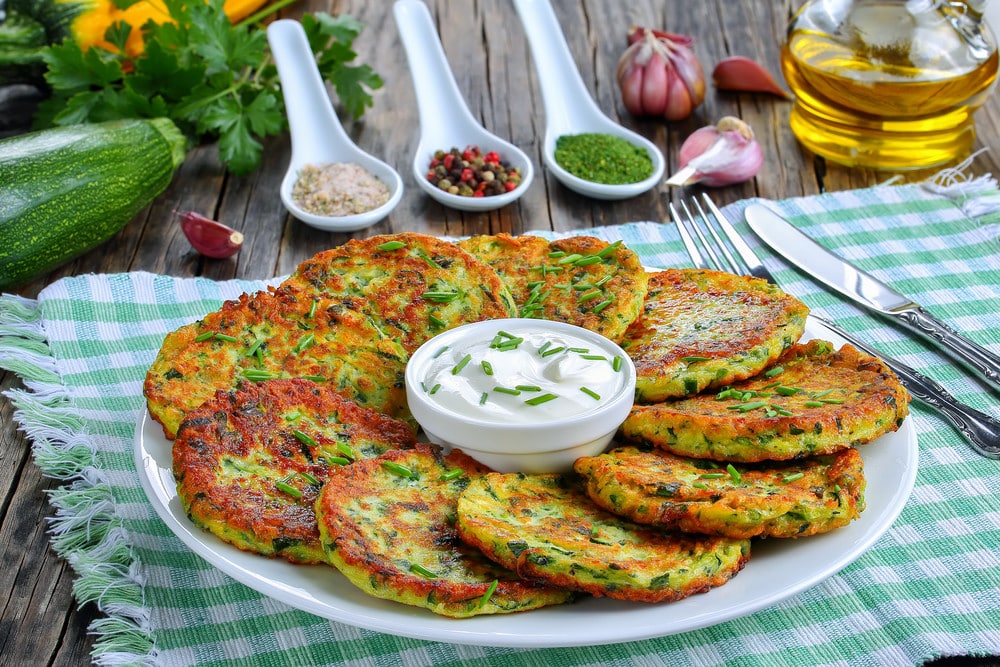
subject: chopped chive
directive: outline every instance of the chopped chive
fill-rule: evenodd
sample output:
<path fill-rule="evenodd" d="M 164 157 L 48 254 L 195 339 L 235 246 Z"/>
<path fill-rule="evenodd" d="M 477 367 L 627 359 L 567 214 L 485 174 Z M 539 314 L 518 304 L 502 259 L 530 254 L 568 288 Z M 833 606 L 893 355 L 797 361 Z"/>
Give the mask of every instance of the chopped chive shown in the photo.
<path fill-rule="evenodd" d="M 595 284 L 594 282 L 594 287 L 601 287 L 611 280 L 614 277 L 610 274 L 605 276 L 599 280 Z"/>
<path fill-rule="evenodd" d="M 600 395 L 596 392 L 584 386 L 580 388 L 581 391 L 596 400 L 600 400 Z"/>
<path fill-rule="evenodd" d="M 810 408 L 823 407 L 824 403 L 820 401 L 809 400 L 804 402 L 804 406 Z"/>
<path fill-rule="evenodd" d="M 304 321 L 301 320 L 296 323 L 297 327 L 303 330 L 311 330 L 313 327 L 309 324 Z"/>
<path fill-rule="evenodd" d="M 426 578 L 432 579 L 436 579 L 438 575 L 424 567 L 416 563 L 411 563 L 409 570 L 414 573 L 418 574 Z"/>
<path fill-rule="evenodd" d="M 780 381 L 776 381 L 765 385 L 760 389 L 764 390 L 771 389 L 780 385 Z"/>
<path fill-rule="evenodd" d="M 355 451 L 347 444 L 342 442 L 338 442 L 336 446 L 339 453 L 352 460 L 357 460 L 358 457 Z"/>
<path fill-rule="evenodd" d="M 488 398 L 488 392 L 482 392 L 479 402 L 479 405 L 483 405 L 487 402 Z"/>
<path fill-rule="evenodd" d="M 613 253 L 622 244 L 622 240 L 616 240 L 604 248 L 596 254 L 597 257 L 604 258 Z"/>
<path fill-rule="evenodd" d="M 515 339 L 519 337 L 515 335 L 503 330 L 499 330 L 501 331 L 498 331 L 497 335 L 508 339 Z"/>
<path fill-rule="evenodd" d="M 546 393 L 532 398 L 523 402 L 527 405 L 536 406 L 555 399 L 559 396 L 550 393 Z"/>
<path fill-rule="evenodd" d="M 318 303 L 318 299 L 313 299 L 311 304 L 310 309 L 307 314 L 307 318 L 313 318 L 315 314 Z"/>
<path fill-rule="evenodd" d="M 562 265 L 574 263 L 583 258 L 583 255 L 574 253 L 563 257 L 557 262 L 560 265 Z"/>
<path fill-rule="evenodd" d="M 444 346 L 435 352 L 435 354 L 431 357 L 435 359 L 441 356 L 448 348 L 448 346 Z"/>
<path fill-rule="evenodd" d="M 721 478 L 725 476 L 725 474 L 720 472 L 711 472 L 709 473 L 704 473 L 699 476 L 700 479 L 717 479 Z"/>
<path fill-rule="evenodd" d="M 312 375 L 305 375 L 301 378 L 303 379 L 315 382 L 324 382 L 328 379 L 324 376 Z"/>
<path fill-rule="evenodd" d="M 734 483 L 738 483 L 741 482 L 741 475 L 737 469 L 731 464 L 728 464 L 726 469 Z"/>
<path fill-rule="evenodd" d="M 845 402 L 844 399 L 821 398 L 819 402 L 826 404 L 841 404 Z"/>
<path fill-rule="evenodd" d="M 311 485 L 317 485 L 321 482 L 314 476 L 308 472 L 303 471 L 298 473 L 300 477 L 304 479 Z"/>
<path fill-rule="evenodd" d="M 293 435 L 302 443 L 308 446 L 314 447 L 319 446 L 315 439 L 310 436 L 302 431 L 296 429 L 292 431 Z"/>
<path fill-rule="evenodd" d="M 616 355 L 612 360 L 612 364 L 613 370 L 617 372 L 621 371 L 623 364 L 623 360 L 620 355 Z"/>
<path fill-rule="evenodd" d="M 522 392 L 518 391 L 520 390 L 499 386 L 493 388 L 494 392 L 506 394 L 511 395 L 518 395 Z"/>
<path fill-rule="evenodd" d="M 613 299 L 608 299 L 601 302 L 594 306 L 592 312 L 596 314 L 599 313 L 613 303 Z"/>
<path fill-rule="evenodd" d="M 726 407 L 730 410 L 737 410 L 741 412 L 748 412 L 748 411 L 761 408 L 767 405 L 767 401 L 754 401 L 752 402 L 746 402 Z"/>
<path fill-rule="evenodd" d="M 314 334 L 310 333 L 301 337 L 293 349 L 293 353 L 299 353 L 303 351 L 313 344 L 315 338 Z"/>
<path fill-rule="evenodd" d="M 695 488 L 705 490 L 709 488 L 707 485 L 701 482 L 693 482 L 692 485 Z"/>
<path fill-rule="evenodd" d="M 331 456 L 327 458 L 328 462 L 338 465 L 347 465 L 351 463 L 351 460 L 347 458 L 338 456 Z"/>
<path fill-rule="evenodd" d="M 194 342 L 202 342 L 215 337 L 216 333 L 209 331 L 210 332 L 205 332 L 195 337 Z"/>
<path fill-rule="evenodd" d="M 397 240 L 393 240 L 380 244 L 377 248 L 378 250 L 387 251 L 395 250 L 400 249 L 406 247 L 405 243 Z"/>
<path fill-rule="evenodd" d="M 417 253 L 420 258 L 431 268 L 438 269 L 442 268 L 438 263 L 423 250 L 418 250 Z"/>
<path fill-rule="evenodd" d="M 769 407 L 777 414 L 783 416 L 792 416 L 793 414 L 792 412 L 780 406 L 772 405 Z M 773 414 L 768 416 L 774 416 Z"/>
<path fill-rule="evenodd" d="M 573 285 L 573 289 L 577 291 L 583 291 L 593 289 L 594 285 L 588 282 L 584 281 L 585 282 L 579 282 Z"/>
<path fill-rule="evenodd" d="M 565 347 L 559 346 L 559 347 L 550 348 L 540 355 L 543 357 L 547 357 L 556 354 L 565 350 Z"/>
<path fill-rule="evenodd" d="M 243 369 L 242 374 L 246 379 L 255 382 L 270 380 L 279 377 L 277 374 L 269 371 L 257 369 Z"/>
<path fill-rule="evenodd" d="M 392 473 L 409 479 L 418 479 L 418 474 L 414 471 L 407 467 L 392 461 L 384 461 L 380 464 L 383 468 Z"/>
<path fill-rule="evenodd" d="M 602 294 L 600 290 L 595 289 L 595 290 L 580 295 L 577 299 L 578 303 L 583 303 L 601 297 Z"/>
<path fill-rule="evenodd" d="M 545 281 L 537 280 L 539 281 L 532 281 L 527 283 L 526 286 L 529 290 L 535 290 L 539 288 L 545 284 Z"/>
<path fill-rule="evenodd" d="M 822 398 L 826 396 L 836 390 L 835 388 L 831 388 L 812 394 L 810 398 L 818 399 Z"/>
<path fill-rule="evenodd" d="M 774 391 L 779 394 L 783 396 L 792 396 L 804 390 L 799 388 L 786 386 L 782 385 L 778 385 L 774 387 Z"/>
<path fill-rule="evenodd" d="M 560 250 L 549 252 L 548 257 L 554 259 L 560 258 L 566 256 L 566 251 Z"/>
<path fill-rule="evenodd" d="M 420 295 L 426 300 L 439 303 L 449 303 L 459 298 L 460 293 L 456 291 L 431 290 L 423 293 Z"/>
<path fill-rule="evenodd" d="M 452 368 L 451 373 L 454 375 L 458 375 L 468 364 L 471 360 L 471 354 L 467 354 Z"/>
<path fill-rule="evenodd" d="M 586 354 L 590 352 L 589 348 L 572 347 L 567 349 L 567 351 L 576 353 L 581 354 Z"/>
<path fill-rule="evenodd" d="M 782 478 L 782 482 L 787 484 L 788 483 L 795 481 L 804 477 L 804 472 L 798 472 L 793 474 L 788 475 Z"/>
<path fill-rule="evenodd" d="M 537 351 L 539 355 L 544 355 L 544 352 L 551 347 L 552 343 L 551 341 L 547 341 L 539 347 Z"/>
<path fill-rule="evenodd" d="M 770 369 L 769 369 L 762 374 L 766 377 L 770 378 L 774 377 L 784 371 L 784 368 L 781 366 L 776 366 Z"/>
<path fill-rule="evenodd" d="M 436 328 L 442 328 L 446 327 L 446 323 L 432 313 L 428 315 L 429 322 Z"/>
<path fill-rule="evenodd" d="M 453 468 L 446 471 L 441 475 L 440 480 L 443 481 L 448 481 L 456 479 L 465 475 L 465 471 L 460 468 Z"/>
<path fill-rule="evenodd" d="M 429 395 L 433 395 L 441 388 L 441 384 L 437 383 L 430 389 L 429 394 Z"/>
<path fill-rule="evenodd" d="M 493 595 L 498 585 L 498 580 L 494 579 L 491 583 L 487 590 L 480 599 L 478 605 L 480 608 L 486 605 Z"/>
<path fill-rule="evenodd" d="M 254 356 L 260 348 L 264 341 L 263 339 L 258 338 L 254 342 L 250 347 L 248 347 L 246 353 L 245 351 L 245 356 Z"/>
<path fill-rule="evenodd" d="M 707 357 L 701 356 L 688 356 L 686 357 L 682 357 L 681 360 L 686 363 L 691 363 L 707 361 L 711 358 Z"/>
<path fill-rule="evenodd" d="M 605 355 L 591 354 L 582 354 L 581 358 L 586 360 L 601 361 L 607 361 L 608 359 Z"/>
<path fill-rule="evenodd" d="M 595 264 L 601 262 L 603 258 L 596 255 L 589 255 L 579 259 L 573 263 L 576 266 L 585 266 Z"/>
<path fill-rule="evenodd" d="M 227 342 L 237 342 L 238 338 L 230 335 L 220 333 L 216 333 L 214 337 L 218 340 L 221 340 Z"/>
<path fill-rule="evenodd" d="M 531 392 L 536 392 L 541 391 L 541 387 L 534 385 L 516 385 L 515 388 L 520 391 Z"/>
<path fill-rule="evenodd" d="M 486 360 L 482 360 L 480 364 L 483 371 L 486 376 L 493 376 L 494 372 L 493 368 L 490 362 Z"/>
<path fill-rule="evenodd" d="M 275 485 L 277 489 L 297 499 L 301 499 L 303 495 L 300 490 L 283 481 L 278 481 Z"/>
<path fill-rule="evenodd" d="M 494 347 L 499 351 L 510 351 L 516 349 L 523 342 L 523 338 L 518 338 L 514 339 L 506 340 Z"/>

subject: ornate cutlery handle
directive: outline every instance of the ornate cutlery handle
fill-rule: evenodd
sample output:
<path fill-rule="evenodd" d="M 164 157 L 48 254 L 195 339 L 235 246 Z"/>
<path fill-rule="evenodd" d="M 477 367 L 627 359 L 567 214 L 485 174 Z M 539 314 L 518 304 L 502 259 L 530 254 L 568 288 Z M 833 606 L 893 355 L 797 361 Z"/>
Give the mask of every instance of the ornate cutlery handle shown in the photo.
<path fill-rule="evenodd" d="M 928 339 L 939 344 L 944 352 L 970 369 L 976 372 L 976 377 L 987 384 L 995 391 L 1000 392 L 1000 357 L 981 346 L 964 337 L 920 306 L 916 306 L 891 313 L 892 316 L 916 332 Z"/>

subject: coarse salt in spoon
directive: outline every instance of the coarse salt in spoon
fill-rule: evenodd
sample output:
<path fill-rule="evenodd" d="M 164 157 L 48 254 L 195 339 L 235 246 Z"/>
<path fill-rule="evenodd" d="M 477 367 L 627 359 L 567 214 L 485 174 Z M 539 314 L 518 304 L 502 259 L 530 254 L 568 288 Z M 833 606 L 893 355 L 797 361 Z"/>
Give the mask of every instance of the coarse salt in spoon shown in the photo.
<path fill-rule="evenodd" d="M 528 188 L 533 180 L 534 168 L 528 156 L 514 145 L 489 132 L 477 122 L 468 108 L 455 80 L 428 9 L 421 0 L 397 0 L 393 7 L 394 17 L 406 52 L 417 99 L 420 122 L 420 138 L 413 161 L 413 174 L 419 186 L 428 194 L 443 205 L 459 210 L 484 211 L 500 208 L 518 199 Z M 436 151 L 448 151 L 454 146 L 461 150 L 468 146 L 478 146 L 484 154 L 494 150 L 504 162 L 518 169 L 522 181 L 512 190 L 502 194 L 479 197 L 463 196 L 446 192 L 427 180 L 426 173 Z"/>
<path fill-rule="evenodd" d="M 392 167 L 362 150 L 348 136 L 335 112 L 318 69 L 304 30 L 297 20 L 284 19 L 273 22 L 267 29 L 267 37 L 279 74 L 291 136 L 292 152 L 289 166 L 280 186 L 280 197 L 285 207 L 293 216 L 309 225 L 326 231 L 349 232 L 366 228 L 385 218 L 400 201 L 403 191 L 402 178 Z M 342 216 L 323 216 L 303 210 L 293 201 L 292 192 L 301 170 L 308 165 L 320 165 L 329 163 L 352 163 L 360 166 L 379 179 L 389 189 L 389 198 L 384 204 L 365 212 Z"/>
<path fill-rule="evenodd" d="M 661 152 L 651 141 L 609 119 L 598 107 L 586 88 L 573 59 L 560 26 L 548 0 L 514 0 L 514 4 L 525 31 L 532 52 L 543 100 L 546 117 L 546 128 L 542 148 L 545 165 L 559 181 L 572 190 L 597 199 L 610 200 L 624 199 L 642 194 L 661 182 L 665 169 L 665 161 Z M 580 178 L 562 168 L 555 160 L 556 141 L 562 136 L 583 133 L 601 133 L 619 137 L 645 150 L 653 165 L 652 173 L 642 181 L 626 184 L 602 184 Z"/>

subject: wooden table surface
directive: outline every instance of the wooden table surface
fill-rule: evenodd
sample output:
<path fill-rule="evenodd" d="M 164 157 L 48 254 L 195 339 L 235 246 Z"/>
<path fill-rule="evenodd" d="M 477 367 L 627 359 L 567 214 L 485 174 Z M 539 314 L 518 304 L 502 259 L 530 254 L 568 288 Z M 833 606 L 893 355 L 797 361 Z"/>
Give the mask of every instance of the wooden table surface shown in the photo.
<path fill-rule="evenodd" d="M 295 18 L 305 11 L 348 12 L 367 26 L 355 44 L 361 60 L 373 66 L 385 81 L 362 120 L 345 126 L 357 144 L 393 165 L 403 175 L 405 192 L 401 203 L 384 222 L 352 236 L 405 231 L 454 235 L 525 231 L 539 228 L 566 230 L 641 220 L 665 220 L 668 202 L 696 191 L 659 186 L 645 195 L 615 203 L 586 199 L 566 189 L 541 168 L 540 142 L 545 120 L 531 53 L 509 0 L 427 0 L 459 86 L 473 113 L 488 128 L 527 151 L 537 168 L 535 183 L 518 202 L 498 211 L 473 215 L 443 208 L 418 190 L 409 167 L 416 144 L 419 122 L 410 74 L 388 0 L 301 0 L 282 15 Z M 720 57 L 744 54 L 766 65 L 780 80 L 779 49 L 789 15 L 800 1 L 704 0 L 700 2 L 553 0 L 554 8 L 586 86 L 604 113 L 648 137 L 661 148 L 673 172 L 681 142 L 693 131 L 726 115 L 738 115 L 753 127 L 766 155 L 764 167 L 753 181 L 712 191 L 720 205 L 753 196 L 777 199 L 870 186 L 885 181 L 892 175 L 828 164 L 803 150 L 787 126 L 791 103 L 774 96 L 720 92 L 708 84 L 706 100 L 689 119 L 675 123 L 630 117 L 621 103 L 614 71 L 631 23 L 695 35 L 694 49 L 708 74 Z M 18 291 L 30 298 L 51 281 L 69 275 L 142 270 L 172 275 L 259 279 L 285 274 L 314 253 L 345 242 L 351 235 L 320 232 L 289 217 L 276 194 L 291 151 L 285 134 L 266 143 L 263 167 L 246 177 L 233 177 L 222 170 L 213 145 L 192 150 L 168 189 L 110 242 Z M 72 595 L 73 570 L 50 549 L 46 520 L 52 513 L 45 496 L 58 482 L 43 478 L 31 457 L 29 440 L 14 427 L 10 400 L 1 398 L 0 411 L 0 664 L 87 665 L 93 641 L 86 628 L 99 614 L 91 603 L 78 611 Z M 195 209 L 243 232 L 247 241 L 239 254 L 227 260 L 207 260 L 194 253 L 172 218 L 174 209 Z M 995 94 L 977 114 L 978 149 L 1000 139 L 1000 101 Z M 983 152 L 974 159 L 969 174 L 1000 173 L 999 155 Z M 22 386 L 12 373 L 0 371 L 0 391 Z"/>

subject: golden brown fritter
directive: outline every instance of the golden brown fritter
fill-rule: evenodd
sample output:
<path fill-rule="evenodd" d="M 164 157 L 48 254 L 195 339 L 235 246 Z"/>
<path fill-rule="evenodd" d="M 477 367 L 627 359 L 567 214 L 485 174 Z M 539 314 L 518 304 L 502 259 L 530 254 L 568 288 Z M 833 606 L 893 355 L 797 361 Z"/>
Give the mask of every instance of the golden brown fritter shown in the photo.
<path fill-rule="evenodd" d="M 710 534 L 733 538 L 774 537 L 794 538 L 822 533 L 847 525 L 859 516 L 864 507 L 865 482 L 863 461 L 857 450 L 850 448 L 831 456 L 805 458 L 794 462 L 752 466 L 725 464 L 708 460 L 680 457 L 661 450 L 645 450 L 634 447 L 619 447 L 599 456 L 579 458 L 574 469 L 583 476 L 587 493 L 595 503 L 609 511 L 637 522 L 685 532 Z"/>
<path fill-rule="evenodd" d="M 444 457 L 438 447 L 421 445 L 411 450 L 390 452 L 379 458 L 353 464 L 327 483 L 315 506 L 327 559 L 360 589 L 373 596 L 425 608 L 444 616 L 457 617 L 516 612 L 564 602 L 572 598 L 572 593 L 520 580 L 514 573 L 494 563 L 459 539 L 454 526 L 457 498 L 470 481 L 486 473 L 488 469 L 456 449 Z"/>
<path fill-rule="evenodd" d="M 743 568 L 750 553 L 750 540 L 671 533 L 633 523 L 596 506 L 571 476 L 491 473 L 473 480 L 458 500 L 458 530 L 462 539 L 482 550 L 489 557 L 526 578 L 541 580 L 555 586 L 623 600 L 659 602 L 676 600 L 723 584 Z"/>
<path fill-rule="evenodd" d="M 460 246 L 495 269 L 510 289 L 518 308 L 519 316 L 567 322 L 597 332 L 614 341 L 620 340 L 629 324 L 638 316 L 646 293 L 647 274 L 636 254 L 619 242 L 611 243 L 590 236 L 577 236 L 551 241 L 532 235 L 516 236 L 500 234 L 491 236 L 476 236 L 459 242 Z"/>
<path fill-rule="evenodd" d="M 846 344 L 838 351 L 827 341 L 814 340 L 791 347 L 767 372 L 718 392 L 650 405 L 635 405 L 619 431 L 621 436 L 633 442 L 657 446 L 678 455 L 734 462 L 794 459 L 798 457 L 834 453 L 875 439 L 897 429 L 908 413 L 908 393 L 885 363 Z"/>
<path fill-rule="evenodd" d="M 377 456 L 395 448 L 414 446 L 415 438 L 407 425 L 360 406 L 323 386 L 303 379 L 282 379 L 255 383 L 246 382 L 231 391 L 219 390 L 213 398 L 191 412 L 181 425 L 173 445 L 173 467 L 178 494 L 187 515 L 197 525 L 241 549 L 269 556 L 280 556 L 297 563 L 322 563 L 324 559 L 313 506 L 323 484 L 354 461 Z"/>
<path fill-rule="evenodd" d="M 419 233 L 402 233 L 351 240 L 341 246 L 319 253 L 303 263 L 281 284 L 328 297 L 339 296 L 351 308 L 368 316 L 386 338 L 398 338 L 409 354 L 435 334 L 458 325 L 488 319 L 499 319 L 516 315 L 516 309 L 509 291 L 495 271 L 453 243 Z"/>
<path fill-rule="evenodd" d="M 184 415 L 223 389 L 231 389 L 240 381 L 302 376 L 334 389 L 362 405 L 401 419 L 411 419 L 405 401 L 404 371 L 408 355 L 398 342 L 386 337 L 369 316 L 348 306 L 340 297 L 331 298 L 300 290 L 282 288 L 241 295 L 197 322 L 182 327 L 167 335 L 145 378 L 144 391 L 150 415 L 161 424 L 167 439 L 173 438 Z"/>
<path fill-rule="evenodd" d="M 641 314 L 625 333 L 621 345 L 635 363 L 637 371 L 637 402 L 651 403 L 689 395 L 751 377 L 761 371 L 803 335 L 808 309 L 803 303 L 763 280 L 705 269 L 669 269 L 651 274 L 646 298 Z"/>

